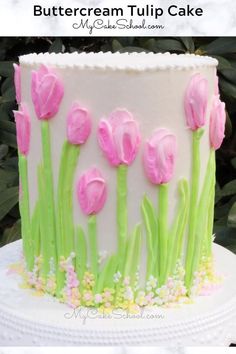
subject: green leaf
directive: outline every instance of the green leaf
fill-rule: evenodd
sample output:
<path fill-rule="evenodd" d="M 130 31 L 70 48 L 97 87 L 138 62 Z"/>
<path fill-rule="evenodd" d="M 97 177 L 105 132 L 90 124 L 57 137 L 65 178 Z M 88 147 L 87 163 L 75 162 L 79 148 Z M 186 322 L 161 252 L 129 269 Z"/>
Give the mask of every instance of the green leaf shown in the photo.
<path fill-rule="evenodd" d="M 224 76 L 225 79 L 236 85 L 236 70 L 235 68 L 231 68 L 229 69 L 225 69 L 221 71 L 221 75 Z"/>
<path fill-rule="evenodd" d="M 9 145 L 10 147 L 17 148 L 16 137 L 16 135 L 14 134 L 12 134 L 6 131 L 2 131 L 0 128 L 0 141 L 5 144 Z"/>
<path fill-rule="evenodd" d="M 217 70 L 221 72 L 222 70 L 227 69 L 232 69 L 232 66 L 230 61 L 225 58 L 221 56 L 213 55 L 215 56 L 211 56 L 218 60 L 218 65 Z"/>
<path fill-rule="evenodd" d="M 222 197 L 230 196 L 236 194 L 236 179 L 233 180 L 229 182 L 225 185 L 224 186 L 222 189 L 221 194 Z"/>
<path fill-rule="evenodd" d="M 143 48 L 135 47 L 123 47 L 125 48 L 121 48 L 119 51 L 118 49 L 119 53 L 134 53 L 132 52 L 139 53 L 143 52 L 147 53 L 150 51 L 148 50 Z"/>
<path fill-rule="evenodd" d="M 215 204 L 222 198 L 221 189 L 219 185 L 220 184 L 216 182 L 215 191 Z"/>
<path fill-rule="evenodd" d="M 219 82 L 219 85 L 221 90 L 224 95 L 225 96 L 230 100 L 234 102 L 235 102 L 236 98 L 236 85 L 233 84 L 226 80 L 222 77 Z"/>
<path fill-rule="evenodd" d="M 18 187 L 11 187 L 1 192 L 0 207 L 0 220 L 2 220 L 5 215 L 18 203 L 18 195 L 19 191 Z"/>
<path fill-rule="evenodd" d="M 236 245 L 236 235 L 235 228 L 225 227 L 223 229 L 216 233 L 215 241 L 216 243 L 228 248 L 228 247 L 232 247 L 232 245 Z"/>
<path fill-rule="evenodd" d="M 234 245 L 228 245 L 227 248 L 229 250 L 235 254 L 236 254 L 236 244 L 232 244 Z"/>
<path fill-rule="evenodd" d="M 112 42 L 112 51 L 115 52 L 120 51 L 123 47 L 117 39 L 114 39 Z"/>
<path fill-rule="evenodd" d="M 5 102 L 0 104 L 0 123 L 1 125 L 2 121 L 9 121 L 13 115 L 12 112 L 13 109 L 16 108 L 16 104 L 15 100 L 11 100 L 13 101 Z M 1 131 L 1 127 L 0 125 L 0 129 Z M 1 100 L 1 96 L 0 98 Z"/>
<path fill-rule="evenodd" d="M 13 75 L 13 63 L 15 62 L 11 61 L 0 61 L 0 76 L 7 77 L 9 77 Z"/>
<path fill-rule="evenodd" d="M 3 144 L 1 144 L 0 147 L 0 160 L 5 157 L 8 153 L 8 149 L 9 151 L 8 146 L 9 145 Z"/>
<path fill-rule="evenodd" d="M 206 45 L 201 47 L 201 49 L 205 51 L 208 55 L 220 55 L 232 53 L 236 53 L 236 37 L 220 37 Z"/>
<path fill-rule="evenodd" d="M 9 157 L 2 162 L 0 164 L 1 167 L 6 170 L 9 170 L 10 174 L 11 173 L 13 172 L 18 173 L 18 157 L 14 156 L 13 157 Z"/>
<path fill-rule="evenodd" d="M 153 256 L 154 250 L 157 249 L 158 238 L 157 231 L 157 221 L 155 215 L 155 210 L 153 206 L 151 201 L 146 197 L 148 196 L 144 196 L 141 208 L 142 213 L 146 230 L 147 244 L 147 246 L 150 258 L 154 257 Z"/>
<path fill-rule="evenodd" d="M 1 89 L 2 94 L 3 94 L 8 91 L 8 90 L 13 88 L 14 90 L 14 85 L 13 78 L 11 77 L 9 77 L 5 79 L 2 84 Z"/>
<path fill-rule="evenodd" d="M 14 171 L 6 169 L 4 169 L 0 168 L 0 185 L 3 185 L 5 189 L 6 188 L 18 185 L 18 170 Z"/>
<path fill-rule="evenodd" d="M 195 49 L 195 46 L 194 41 L 192 37 L 180 37 L 181 42 L 183 43 L 186 49 L 189 53 L 194 53 Z"/>
<path fill-rule="evenodd" d="M 129 47 L 134 45 L 135 37 L 118 37 L 114 40 L 113 41 L 117 40 L 119 42 L 120 46 L 125 47 Z"/>
<path fill-rule="evenodd" d="M 10 86 L 6 88 L 2 95 L 2 103 L 12 101 L 15 99 L 15 90 L 14 86 Z"/>
<path fill-rule="evenodd" d="M 16 133 L 16 126 L 14 122 L 8 121 L 0 121 L 0 131 L 4 131 L 15 135 Z"/>
<path fill-rule="evenodd" d="M 15 241 L 21 238 L 21 223 L 20 219 L 14 223 L 12 227 L 8 228 L 6 228 L 3 234 L 3 237 L 1 241 L 1 246 L 2 246 Z"/>
<path fill-rule="evenodd" d="M 168 51 L 173 52 L 180 52 L 184 53 L 186 51 L 184 46 L 182 42 L 176 39 L 160 39 L 156 41 L 156 49 L 162 52 Z"/>
<path fill-rule="evenodd" d="M 236 157 L 232 159 L 231 160 L 231 164 L 236 170 Z"/>
<path fill-rule="evenodd" d="M 236 228 L 236 201 L 231 208 L 228 215 L 228 226 L 231 227 Z"/>
<path fill-rule="evenodd" d="M 16 128 L 15 123 L 11 122 L 12 121 L 0 120 L 0 141 L 3 143 L 15 148 L 17 148 L 16 137 Z"/>
<path fill-rule="evenodd" d="M 60 38 L 56 38 L 54 42 L 51 45 L 48 51 L 50 52 L 48 53 L 62 53 L 64 52 L 64 48 L 62 40 Z"/>

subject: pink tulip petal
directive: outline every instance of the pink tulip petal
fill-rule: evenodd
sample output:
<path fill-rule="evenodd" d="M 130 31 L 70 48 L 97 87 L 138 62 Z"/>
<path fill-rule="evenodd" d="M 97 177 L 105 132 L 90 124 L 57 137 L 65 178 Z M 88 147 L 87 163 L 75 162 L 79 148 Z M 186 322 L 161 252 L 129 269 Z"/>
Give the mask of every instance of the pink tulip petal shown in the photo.
<path fill-rule="evenodd" d="M 162 128 L 156 131 L 151 138 L 146 143 L 144 149 L 144 168 L 147 176 L 150 181 L 154 184 L 159 184 L 168 183 L 172 178 L 174 170 L 176 155 L 177 148 L 176 137 L 166 129 Z"/>
<path fill-rule="evenodd" d="M 109 123 L 105 120 L 101 120 L 98 127 L 98 142 L 101 148 L 111 165 L 116 166 L 120 163 L 119 162 L 115 148 L 112 133 L 112 129 Z"/>
<path fill-rule="evenodd" d="M 14 70 L 14 81 L 16 96 L 16 100 L 19 105 L 21 101 L 21 69 L 19 65 L 17 64 L 13 64 Z"/>
<path fill-rule="evenodd" d="M 107 196 L 107 190 L 106 183 L 99 170 L 95 168 L 91 168 L 91 169 L 85 172 L 80 178 L 78 183 L 77 190 L 78 198 L 80 206 L 83 212 L 87 215 L 97 214 L 103 207 L 105 203 Z"/>
<path fill-rule="evenodd" d="M 212 148 L 216 150 L 220 148 L 221 145 L 225 135 L 225 124 L 226 120 L 225 103 L 221 102 L 218 95 L 215 95 L 213 99 L 212 108 L 210 118 L 210 143 Z"/>
<path fill-rule="evenodd" d="M 201 127 L 205 125 L 206 119 L 206 114 L 208 99 L 208 81 L 200 74 L 195 74 L 191 79 L 189 83 L 185 94 L 184 103 L 185 112 L 187 125 L 191 130 L 196 130 Z"/>
<path fill-rule="evenodd" d="M 21 154 L 26 155 L 27 155 L 29 151 L 30 139 L 30 119 L 27 108 L 25 104 L 21 104 L 20 106 L 20 110 L 18 111 L 14 111 L 14 115 L 16 124 L 17 140 L 17 142 L 18 148 Z"/>
<path fill-rule="evenodd" d="M 140 135 L 139 128 L 133 117 L 131 113 L 125 110 L 118 109 L 118 110 L 112 112 L 108 120 L 101 120 L 100 125 L 99 123 L 98 138 L 99 144 L 101 148 L 108 160 L 113 166 L 117 166 L 121 164 L 129 165 L 133 162 L 136 157 L 140 143 L 141 139 Z"/>
<path fill-rule="evenodd" d="M 70 143 L 73 144 L 77 145 L 85 143 L 89 136 L 91 132 L 91 124 L 92 126 L 91 118 L 87 110 L 83 108 L 82 109 L 78 103 L 74 103 L 68 114 L 67 119 L 67 138 Z"/>
<path fill-rule="evenodd" d="M 35 109 L 36 114 L 39 119 L 49 119 L 56 115 L 59 109 L 60 104 L 64 94 L 64 89 L 62 84 L 57 75 L 53 73 L 50 69 L 43 65 L 41 65 L 38 71 L 32 71 L 31 91 L 32 99 Z"/>

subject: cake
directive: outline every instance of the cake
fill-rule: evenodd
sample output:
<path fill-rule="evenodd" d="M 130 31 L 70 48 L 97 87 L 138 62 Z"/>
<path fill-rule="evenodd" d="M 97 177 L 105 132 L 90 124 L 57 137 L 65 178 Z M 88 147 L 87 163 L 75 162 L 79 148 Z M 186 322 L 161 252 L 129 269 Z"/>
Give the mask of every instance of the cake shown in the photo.
<path fill-rule="evenodd" d="M 212 252 L 215 178 L 215 150 L 219 148 L 224 137 L 225 113 L 224 103 L 220 99 L 216 72 L 217 60 L 206 56 L 144 53 L 93 53 L 53 54 L 45 53 L 20 56 L 20 65 L 14 65 L 16 96 L 19 108 L 15 113 L 19 159 L 20 189 L 19 196 L 22 225 L 23 261 L 16 267 L 22 276 L 24 285 L 40 293 L 47 293 L 74 308 L 91 307 L 107 312 L 119 308 L 135 312 L 144 307 L 157 306 L 167 307 L 192 302 L 194 297 L 200 295 L 211 295 L 219 286 L 222 280 L 214 271 L 214 256 Z"/>

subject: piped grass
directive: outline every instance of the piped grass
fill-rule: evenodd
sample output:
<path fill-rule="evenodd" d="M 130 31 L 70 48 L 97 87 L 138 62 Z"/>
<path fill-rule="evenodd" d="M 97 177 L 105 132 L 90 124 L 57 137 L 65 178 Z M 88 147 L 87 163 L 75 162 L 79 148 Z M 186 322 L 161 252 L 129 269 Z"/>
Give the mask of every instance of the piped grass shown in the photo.
<path fill-rule="evenodd" d="M 78 226 L 77 231 L 77 235 L 75 245 L 76 243 L 76 267 L 76 271 L 78 278 L 80 281 L 80 287 L 82 290 L 82 281 L 86 270 L 87 262 L 87 246 L 84 232 L 82 228 L 83 227 Z"/>
<path fill-rule="evenodd" d="M 177 214 L 171 227 L 169 231 L 168 241 L 168 245 L 167 264 L 165 277 L 163 282 L 165 283 L 168 277 L 172 275 L 175 268 L 178 257 L 178 250 L 181 249 L 182 251 L 183 235 L 185 230 L 186 224 L 186 213 L 188 205 L 188 182 L 184 179 L 179 181 L 178 191 L 179 189 L 179 201 L 177 209 Z"/>
<path fill-rule="evenodd" d="M 27 269 L 31 272 L 33 265 L 34 258 L 33 260 L 32 243 L 32 239 L 30 221 L 30 214 L 29 199 L 28 176 L 28 165 L 27 158 L 19 152 L 19 169 L 20 179 L 22 191 L 22 195 L 20 198 L 20 207 L 22 226 L 22 232 L 23 246 L 26 262 Z"/>
<path fill-rule="evenodd" d="M 209 195 L 210 195 L 213 182 L 212 182 L 215 178 L 214 166 L 215 162 L 215 154 L 213 150 L 211 150 L 206 171 L 202 189 L 198 205 L 197 206 L 197 222 L 194 237 L 195 235 L 194 252 L 195 250 L 194 256 L 192 260 L 191 271 L 191 275 L 189 285 L 190 289 L 194 278 L 194 275 L 198 268 L 200 260 L 202 244 L 203 244 L 205 230 L 207 229 L 208 215 L 207 211 L 209 210 Z"/>
<path fill-rule="evenodd" d="M 38 177 L 39 199 L 39 221 L 40 225 L 41 245 L 41 250 L 43 258 L 42 267 L 42 274 L 44 278 L 46 278 L 50 269 L 49 260 L 50 262 L 50 254 L 48 244 L 47 234 L 48 228 L 47 230 L 48 224 L 48 218 L 49 216 L 47 212 L 47 203 L 46 199 L 47 197 L 45 189 L 44 176 L 43 166 L 39 164 L 38 169 Z"/>
<path fill-rule="evenodd" d="M 62 148 L 61 158 L 59 170 L 57 193 L 56 223 L 57 239 L 57 251 L 59 259 L 63 257 L 67 258 L 76 248 L 75 241 L 76 236 L 75 231 L 73 217 L 73 197 L 74 177 L 80 150 L 79 146 L 70 144 L 68 141 L 65 141 Z M 64 285 L 65 279 L 64 273 L 59 270 L 57 273 L 57 294 Z"/>
<path fill-rule="evenodd" d="M 88 233 L 90 252 L 90 260 L 91 270 L 95 278 L 95 282 L 97 280 L 98 272 L 98 258 L 97 239 L 97 230 L 96 217 L 95 215 L 91 215 L 88 219 Z"/>
<path fill-rule="evenodd" d="M 161 286 L 164 284 L 167 265 L 168 240 L 168 184 L 163 184 L 158 186 L 158 233 L 159 255 L 159 270 L 160 274 L 159 279 L 159 285 Z"/>
<path fill-rule="evenodd" d="M 185 280 L 186 285 L 189 290 L 192 278 L 192 261 L 194 257 L 195 249 L 194 250 L 195 242 L 195 234 L 196 226 L 198 222 L 197 217 L 197 208 L 199 197 L 200 167 L 201 169 L 200 156 L 200 141 L 203 135 L 204 131 L 203 129 L 198 129 L 192 133 L 192 174 L 190 195 L 189 226 L 188 237 L 187 250 L 187 254 L 185 266 L 186 273 Z"/>
<path fill-rule="evenodd" d="M 39 201 L 37 201 L 35 206 L 31 221 L 31 236 L 33 240 L 33 253 L 34 259 L 40 255 L 41 249 L 41 244 L 40 240 L 41 236 L 40 231 L 40 208 Z"/>
<path fill-rule="evenodd" d="M 146 244 L 147 252 L 146 279 L 148 280 L 151 275 L 156 276 L 154 277 L 159 278 L 158 259 L 158 222 L 156 217 L 156 213 L 151 201 L 149 200 L 147 196 L 144 196 L 141 206 L 141 209 L 145 227 L 146 231 Z"/>
<path fill-rule="evenodd" d="M 138 267 L 140 258 L 141 248 L 142 237 L 141 236 L 141 225 L 137 225 L 134 230 L 129 240 L 128 239 L 127 250 L 124 271 L 124 276 L 130 277 L 130 285 L 132 286 L 134 285 L 135 277 Z"/>
<path fill-rule="evenodd" d="M 117 215 L 118 237 L 118 248 L 119 270 L 123 273 L 125 258 L 125 245 L 127 237 L 128 227 L 128 223 L 127 200 L 127 177 L 128 167 L 124 165 L 120 165 L 117 169 Z"/>
<path fill-rule="evenodd" d="M 56 241 L 56 229 L 55 218 L 56 214 L 55 214 L 54 191 L 53 170 L 51 156 L 51 151 L 49 122 L 45 120 L 41 122 L 42 153 L 43 173 L 41 177 L 44 181 L 44 192 L 46 197 L 44 203 L 46 207 L 45 213 L 46 212 L 48 213 L 47 224 L 47 232 L 45 237 L 47 237 L 47 245 L 48 249 L 47 253 L 49 258 L 53 258 L 54 264 L 57 264 Z"/>

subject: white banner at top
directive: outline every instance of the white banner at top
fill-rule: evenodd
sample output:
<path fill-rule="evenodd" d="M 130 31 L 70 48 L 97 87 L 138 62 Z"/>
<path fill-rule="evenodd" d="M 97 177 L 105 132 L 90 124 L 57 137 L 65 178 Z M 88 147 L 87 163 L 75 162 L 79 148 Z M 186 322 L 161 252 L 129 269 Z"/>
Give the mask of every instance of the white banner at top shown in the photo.
<path fill-rule="evenodd" d="M 33 0 L 0 0 L 0 35 L 3 36 L 236 36 L 236 7 L 235 0 L 140 0 L 136 1 L 128 0 Z"/>

